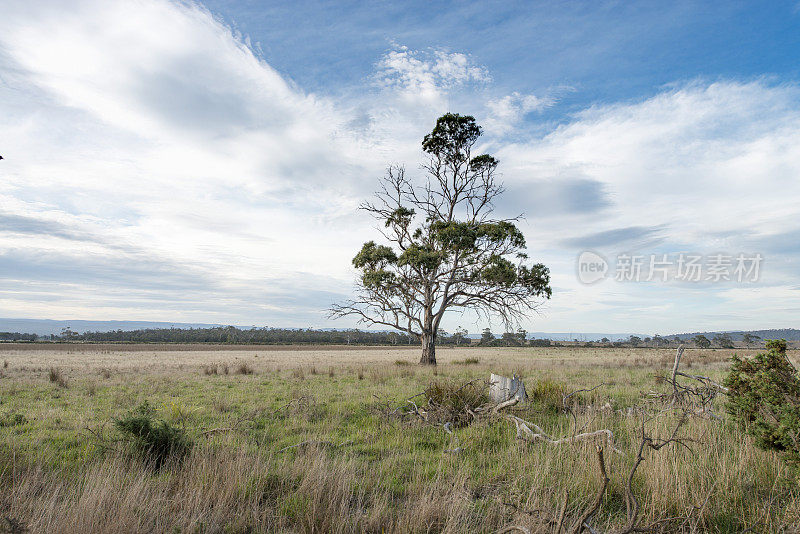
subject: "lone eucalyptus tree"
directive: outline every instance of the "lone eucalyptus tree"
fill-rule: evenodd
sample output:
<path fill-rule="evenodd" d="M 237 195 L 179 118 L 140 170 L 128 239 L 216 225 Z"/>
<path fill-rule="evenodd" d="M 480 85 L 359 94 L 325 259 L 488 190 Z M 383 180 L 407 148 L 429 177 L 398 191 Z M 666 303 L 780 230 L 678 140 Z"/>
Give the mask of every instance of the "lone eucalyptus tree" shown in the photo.
<path fill-rule="evenodd" d="M 492 219 L 493 200 L 504 191 L 495 177 L 498 161 L 488 154 L 473 155 L 472 150 L 482 131 L 473 117 L 448 113 L 439 118 L 432 132 L 424 137 L 421 148 L 429 157 L 423 168 L 427 176 L 421 185 L 412 183 L 401 166 L 389 167 L 374 201 L 360 206 L 382 223 L 379 230 L 388 244 L 365 243 L 353 260 L 353 264 L 359 271 L 357 298 L 331 308 L 331 317 L 357 316 L 361 322 L 394 328 L 419 338 L 422 345 L 421 364 L 436 364 L 435 339 L 443 316 L 449 310 L 474 310 L 485 316 L 498 316 L 508 325 L 515 323 L 551 296 L 548 268 L 541 264 L 525 265 L 525 238 L 512 219 Z"/>

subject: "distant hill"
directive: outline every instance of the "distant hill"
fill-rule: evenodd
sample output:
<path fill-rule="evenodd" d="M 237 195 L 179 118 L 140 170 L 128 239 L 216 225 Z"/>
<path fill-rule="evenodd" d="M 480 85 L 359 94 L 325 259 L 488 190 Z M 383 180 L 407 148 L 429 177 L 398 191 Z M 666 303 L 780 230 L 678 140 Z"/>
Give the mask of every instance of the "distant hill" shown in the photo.
<path fill-rule="evenodd" d="M 582 342 L 589 341 L 596 341 L 606 337 L 611 341 L 626 341 L 633 335 L 646 338 L 647 334 L 635 333 L 598 333 L 574 332 L 558 333 L 536 332 L 528 332 L 528 338 L 535 339 L 548 339 L 554 341 L 572 341 L 577 340 Z M 480 333 L 476 337 L 480 338 Z"/>
<path fill-rule="evenodd" d="M 729 334 L 733 341 L 741 341 L 744 334 L 756 335 L 762 339 L 784 339 L 788 341 L 800 341 L 800 329 L 787 328 L 789 329 L 770 329 L 742 331 L 721 331 L 703 332 L 687 333 L 664 336 L 672 338 L 676 336 L 682 340 L 688 340 L 700 334 L 704 335 L 710 339 L 715 335 L 725 333 Z"/>

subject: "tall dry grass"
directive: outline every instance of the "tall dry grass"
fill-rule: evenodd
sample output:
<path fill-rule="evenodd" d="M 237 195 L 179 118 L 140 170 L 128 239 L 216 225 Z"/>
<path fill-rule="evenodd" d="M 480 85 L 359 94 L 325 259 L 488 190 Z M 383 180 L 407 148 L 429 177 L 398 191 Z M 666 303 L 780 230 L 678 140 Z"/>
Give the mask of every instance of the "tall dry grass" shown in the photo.
<path fill-rule="evenodd" d="M 422 469 L 425 452 L 412 454 L 411 470 L 398 488 L 385 473 L 409 468 L 408 459 L 397 454 L 381 467 L 364 458 L 356 447 L 324 448 L 312 445 L 287 452 L 258 453 L 232 440 L 198 447 L 182 462 L 172 462 L 157 470 L 124 452 L 110 453 L 70 471 L 25 466 L 5 470 L 0 479 L 0 511 L 32 532 L 52 533 L 207 532 L 448 532 L 493 532 L 510 524 L 524 525 L 533 532 L 552 532 L 552 522 L 565 493 L 569 496 L 567 518 L 574 518 L 589 504 L 599 484 L 592 444 L 557 446 L 516 442 L 506 449 L 499 437 L 514 433 L 502 420 L 464 430 L 465 451 L 458 455 L 435 452 L 439 459 L 433 472 Z M 756 532 L 797 532 L 800 527 L 800 494 L 795 477 L 786 465 L 748 443 L 734 444 L 725 429 L 696 419 L 685 427 L 684 437 L 703 441 L 692 451 L 679 446 L 649 454 L 635 475 L 635 491 L 642 505 L 642 525 L 685 514 L 687 521 L 663 523 L 661 532 L 738 532 L 750 527 Z M 639 421 L 629 417 L 616 427 L 625 456 L 607 455 L 611 484 L 593 525 L 604 532 L 624 523 L 623 487 L 634 458 Z M 666 418 L 647 426 L 652 435 L 668 435 L 674 422 Z M 410 446 L 410 440 L 401 434 L 393 437 L 388 450 Z M 570 433 L 569 423 L 562 420 L 549 428 L 558 436 Z M 600 418 L 596 426 L 613 426 L 610 418 Z M 388 426 L 382 430 L 403 432 L 403 428 Z"/>
<path fill-rule="evenodd" d="M 503 514 L 497 505 L 480 513 L 471 505 L 464 476 L 457 480 L 439 478 L 401 502 L 386 494 L 367 494 L 361 482 L 371 473 L 354 458 L 330 458 L 318 449 L 310 449 L 295 458 L 265 459 L 252 454 L 204 449 L 194 453 L 182 463 L 169 465 L 157 473 L 140 461 L 124 455 L 114 455 L 74 472 L 60 472 L 32 469 L 4 475 L 3 514 L 29 531 L 58 534 L 160 532 L 457 532 L 485 530 L 486 525 L 499 523 Z"/>

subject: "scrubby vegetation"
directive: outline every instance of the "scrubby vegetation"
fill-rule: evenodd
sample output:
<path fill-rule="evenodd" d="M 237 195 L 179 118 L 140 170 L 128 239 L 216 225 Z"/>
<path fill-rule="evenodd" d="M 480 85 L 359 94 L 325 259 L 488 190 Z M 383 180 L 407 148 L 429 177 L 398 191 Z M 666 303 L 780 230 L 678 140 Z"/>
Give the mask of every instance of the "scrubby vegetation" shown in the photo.
<path fill-rule="evenodd" d="M 773 340 L 766 343 L 768 352 L 759 354 L 750 359 L 734 357 L 731 371 L 724 384 L 730 389 L 728 411 L 742 428 L 755 437 L 757 444 L 763 448 L 785 452 L 788 459 L 795 463 L 800 462 L 800 378 L 796 369 L 788 359 L 786 342 L 782 340 Z"/>
<path fill-rule="evenodd" d="M 163 420 L 155 419 L 155 411 L 149 403 L 145 401 L 130 413 L 115 421 L 115 426 L 121 433 L 133 446 L 138 453 L 142 454 L 145 460 L 152 463 L 157 468 L 162 466 L 168 459 L 181 459 L 191 449 L 192 443 L 187 437 L 184 431 L 173 426 Z"/>
<path fill-rule="evenodd" d="M 464 426 L 473 419 L 471 412 L 488 403 L 489 399 L 486 390 L 484 380 L 477 379 L 465 382 L 443 379 L 432 380 L 424 390 L 424 396 L 427 402 L 427 413 L 426 422 L 443 424 L 449 422 L 457 427 Z"/>

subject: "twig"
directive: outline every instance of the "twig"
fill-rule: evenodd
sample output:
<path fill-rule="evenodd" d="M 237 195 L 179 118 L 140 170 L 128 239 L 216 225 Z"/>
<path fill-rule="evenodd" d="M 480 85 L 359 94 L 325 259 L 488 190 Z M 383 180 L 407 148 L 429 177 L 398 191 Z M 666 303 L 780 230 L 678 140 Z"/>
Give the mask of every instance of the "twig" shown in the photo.
<path fill-rule="evenodd" d="M 406 403 L 410 403 L 413 407 L 413 413 L 414 413 L 422 419 L 422 420 L 427 422 L 428 420 L 427 412 L 419 410 L 418 405 L 411 400 L 409 398 Z"/>
<path fill-rule="evenodd" d="M 568 406 L 567 401 L 570 397 L 582 392 L 590 392 L 595 390 L 606 384 L 601 383 L 591 388 L 585 389 L 579 389 L 562 396 L 562 406 L 567 413 L 569 413 L 573 420 L 573 436 L 584 430 L 589 423 L 588 421 L 578 432 L 577 425 L 577 416 L 574 411 Z"/>
<path fill-rule="evenodd" d="M 645 460 L 644 455 L 645 447 L 657 451 L 669 444 L 674 443 L 684 446 L 691 450 L 684 442 L 688 439 L 676 437 L 679 431 L 687 420 L 687 412 L 685 411 L 676 424 L 669 438 L 665 439 L 652 438 L 645 433 L 645 419 L 643 418 L 641 424 L 641 438 L 636 459 L 628 475 L 625 491 L 626 510 L 628 521 L 627 525 L 619 534 L 628 534 L 642 530 L 638 525 L 638 517 L 640 510 L 640 504 L 632 488 L 635 474 L 640 465 Z"/>
<path fill-rule="evenodd" d="M 555 529 L 555 534 L 560 534 L 563 527 L 564 522 L 566 513 L 569 494 L 568 490 L 565 490 L 561 505 L 559 514 Z"/>
<path fill-rule="evenodd" d="M 595 514 L 602 504 L 602 500 L 609 482 L 609 478 L 606 471 L 604 456 L 602 447 L 596 446 L 597 452 L 597 456 L 601 477 L 601 486 L 598 491 L 592 506 L 586 509 L 580 517 L 572 532 L 574 534 L 580 534 L 586 526 L 586 522 Z"/>

